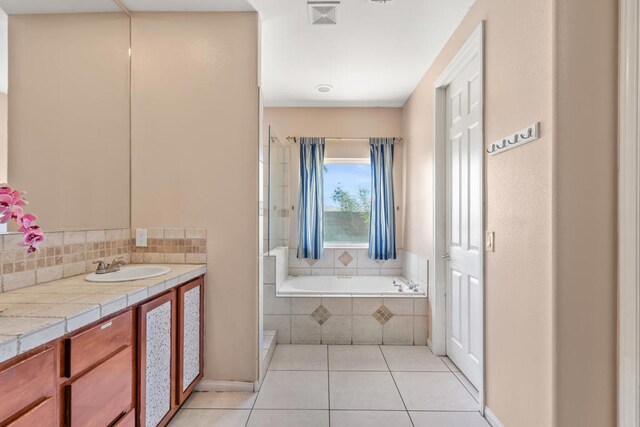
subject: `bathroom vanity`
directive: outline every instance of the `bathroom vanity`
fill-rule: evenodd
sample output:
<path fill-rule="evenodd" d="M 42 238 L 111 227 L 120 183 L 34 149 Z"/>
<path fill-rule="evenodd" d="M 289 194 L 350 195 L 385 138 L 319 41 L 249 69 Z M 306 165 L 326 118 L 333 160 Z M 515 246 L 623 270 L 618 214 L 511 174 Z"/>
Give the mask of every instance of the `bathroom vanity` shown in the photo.
<path fill-rule="evenodd" d="M 194 388 L 203 375 L 203 310 L 204 266 L 181 266 L 188 274 L 171 274 L 146 281 L 126 282 L 125 286 L 116 287 L 107 299 L 111 301 L 121 297 L 117 291 L 121 289 L 127 302 L 123 308 L 109 314 L 101 315 L 114 309 L 106 303 L 98 305 L 101 313 L 98 319 L 63 335 L 0 363 L 0 426 L 23 427 L 48 427 L 59 426 L 106 427 L 165 426 Z M 140 299 L 140 292 L 128 285 L 136 284 L 146 291 L 146 298 Z M 71 286 L 83 286 L 78 283 L 59 286 L 58 291 L 71 290 Z M 32 333 L 24 333 L 25 343 L 33 339 Z M 66 330 L 75 326 L 68 317 Z M 49 291 L 54 291 L 56 284 L 51 283 Z M 17 296 L 29 296 L 25 292 Z M 0 321 L 0 336 L 3 325 Z"/>

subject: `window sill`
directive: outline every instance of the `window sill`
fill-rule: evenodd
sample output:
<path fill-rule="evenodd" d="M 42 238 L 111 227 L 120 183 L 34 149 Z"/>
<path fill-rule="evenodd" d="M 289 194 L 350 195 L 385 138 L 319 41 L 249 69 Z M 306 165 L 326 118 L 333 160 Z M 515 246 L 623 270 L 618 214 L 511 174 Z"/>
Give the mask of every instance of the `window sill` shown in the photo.
<path fill-rule="evenodd" d="M 358 243 L 350 244 L 346 243 L 344 244 L 326 244 L 324 245 L 324 249 L 368 249 L 369 245 L 365 243 L 366 244 L 356 244 Z"/>

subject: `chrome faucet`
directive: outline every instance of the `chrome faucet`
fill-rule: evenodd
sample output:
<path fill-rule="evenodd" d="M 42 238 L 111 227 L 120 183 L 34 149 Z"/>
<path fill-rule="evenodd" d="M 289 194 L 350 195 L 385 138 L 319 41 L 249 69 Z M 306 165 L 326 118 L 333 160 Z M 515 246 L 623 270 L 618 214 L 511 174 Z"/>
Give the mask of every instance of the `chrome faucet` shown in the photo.
<path fill-rule="evenodd" d="M 415 292 L 418 292 L 419 290 L 419 284 L 413 281 L 414 280 L 409 280 L 409 282 L 407 286 L 409 287 L 409 289 Z"/>
<path fill-rule="evenodd" d="M 105 274 L 119 271 L 121 265 L 129 264 L 127 260 L 121 257 L 116 257 L 110 264 L 106 264 L 103 260 L 94 261 L 93 263 L 98 265 L 95 274 Z"/>
<path fill-rule="evenodd" d="M 403 284 L 401 283 L 397 283 L 395 279 L 393 282 L 393 286 L 396 287 L 398 287 L 398 292 L 404 292 L 403 288 Z"/>
<path fill-rule="evenodd" d="M 413 281 L 414 280 L 409 280 L 406 282 L 402 279 L 398 279 L 399 281 L 408 287 L 408 289 L 414 292 L 419 292 L 419 284 Z M 395 284 L 397 283 L 394 279 L 394 286 L 398 286 Z M 401 290 L 400 290 L 401 292 L 403 291 Z"/>

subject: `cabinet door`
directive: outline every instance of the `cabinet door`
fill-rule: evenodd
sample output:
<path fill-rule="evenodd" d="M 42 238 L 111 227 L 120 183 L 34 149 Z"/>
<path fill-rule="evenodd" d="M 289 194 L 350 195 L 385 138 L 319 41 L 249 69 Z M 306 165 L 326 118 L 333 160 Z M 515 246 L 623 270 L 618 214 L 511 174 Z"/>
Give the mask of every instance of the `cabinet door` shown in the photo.
<path fill-rule="evenodd" d="M 139 311 L 139 406 L 140 426 L 147 427 L 153 427 L 166 424 L 173 414 L 176 408 L 175 402 L 176 336 L 176 291 L 172 291 L 140 306 Z"/>
<path fill-rule="evenodd" d="M 44 401 L 52 400 L 55 405 L 56 397 L 56 368 L 55 347 L 47 346 L 14 359 L 0 365 L 0 426 L 6 420 L 15 417 L 21 413 L 34 408 Z"/>
<path fill-rule="evenodd" d="M 186 399 L 202 376 L 203 370 L 202 350 L 203 346 L 203 300 L 204 282 L 202 276 L 178 288 L 178 347 L 177 351 L 178 361 L 177 384 L 177 402 L 180 406 Z"/>
<path fill-rule="evenodd" d="M 66 391 L 69 419 L 69 426 L 74 427 L 102 427 L 110 425 L 124 414 L 128 413 L 133 406 L 134 396 L 133 375 L 133 348 L 129 346 L 76 379 L 66 386 Z"/>

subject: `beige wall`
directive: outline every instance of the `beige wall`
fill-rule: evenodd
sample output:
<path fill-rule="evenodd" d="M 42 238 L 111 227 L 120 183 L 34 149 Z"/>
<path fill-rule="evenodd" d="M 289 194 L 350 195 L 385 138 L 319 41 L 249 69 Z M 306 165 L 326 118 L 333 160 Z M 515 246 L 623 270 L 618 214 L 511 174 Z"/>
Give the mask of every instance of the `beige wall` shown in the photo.
<path fill-rule="evenodd" d="M 347 138 L 357 138 L 379 136 L 402 136 L 402 108 L 287 108 L 279 107 L 277 108 L 265 108 L 264 117 L 264 125 L 267 130 L 270 125 L 274 134 L 284 141 L 287 136 L 317 136 Z M 290 202 L 297 208 L 291 212 L 290 231 L 290 247 L 297 247 L 297 216 L 299 169 L 299 160 L 298 145 L 292 143 L 290 155 Z M 396 219 L 398 249 L 403 247 L 403 218 L 402 183 L 404 151 L 403 144 L 398 144 L 395 151 L 394 174 L 394 180 L 396 204 L 400 206 L 400 213 Z M 327 141 L 326 155 L 338 155 L 337 147 L 342 145 L 344 156 L 363 155 L 362 146 L 368 154 L 367 139 L 360 141 Z"/>
<path fill-rule="evenodd" d="M 10 184 L 28 192 L 29 210 L 38 215 L 40 224 L 45 230 L 129 227 L 129 202 L 129 21 L 126 15 L 117 13 L 95 14 L 14 15 L 9 18 L 9 160 L 8 172 Z"/>
<path fill-rule="evenodd" d="M 496 232 L 496 253 L 486 253 L 485 280 L 485 322 L 486 403 L 506 426 L 550 426 L 552 418 L 551 309 L 551 246 L 552 50 L 552 15 L 551 0 L 533 2 L 529 0 L 477 0 L 406 104 L 404 110 L 406 214 L 405 248 L 432 260 L 432 222 L 433 118 L 434 82 L 482 20 L 486 20 L 485 47 L 485 143 L 493 142 L 536 121 L 541 121 L 541 140 L 485 160 L 485 228 Z"/>
<path fill-rule="evenodd" d="M 485 226 L 496 233 L 496 252 L 486 254 L 485 277 L 485 329 L 486 403 L 506 426 L 611 426 L 615 424 L 615 378 L 616 366 L 615 287 L 616 51 L 617 2 L 579 1 L 477 0 L 406 104 L 404 109 L 406 218 L 405 249 L 433 258 L 431 233 L 433 102 L 433 83 L 481 20 L 486 20 L 485 47 L 485 145 L 539 120 L 541 124 L 541 140 L 497 156 L 485 158 Z"/>
<path fill-rule="evenodd" d="M 132 18 L 133 74 L 132 109 L 132 226 L 200 226 L 208 228 L 208 271 L 205 288 L 205 379 L 251 381 L 257 380 L 258 335 L 258 182 L 259 126 L 258 54 L 258 16 L 254 13 L 157 13 L 153 14 L 134 14 Z"/>
<path fill-rule="evenodd" d="M 554 227 L 555 353 L 557 425 L 614 426 L 616 417 L 617 279 L 617 209 L 617 30 L 618 14 L 617 1 L 585 0 L 557 0 L 556 76 L 556 133 L 554 173 Z"/>
<path fill-rule="evenodd" d="M 7 182 L 8 154 L 8 99 L 7 94 L 0 92 L 0 183 L 4 183 Z"/>

